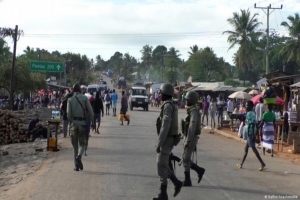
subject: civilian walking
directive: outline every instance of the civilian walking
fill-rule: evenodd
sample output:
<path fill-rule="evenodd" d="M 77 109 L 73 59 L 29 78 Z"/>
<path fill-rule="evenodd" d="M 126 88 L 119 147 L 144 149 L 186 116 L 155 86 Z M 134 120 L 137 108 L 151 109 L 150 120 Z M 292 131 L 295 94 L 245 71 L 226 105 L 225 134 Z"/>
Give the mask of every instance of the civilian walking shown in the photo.
<path fill-rule="evenodd" d="M 227 102 L 227 112 L 228 116 L 230 116 L 234 110 L 234 106 L 232 101 L 230 98 Z"/>
<path fill-rule="evenodd" d="M 104 99 L 106 107 L 106 115 L 109 115 L 110 104 L 111 102 L 111 97 L 108 91 L 106 91 L 105 94 Z"/>
<path fill-rule="evenodd" d="M 111 95 L 112 102 L 113 116 L 116 116 L 116 109 L 118 96 L 115 91 L 115 89 L 113 89 L 113 93 Z"/>
<path fill-rule="evenodd" d="M 261 123 L 262 119 L 263 113 L 266 111 L 265 106 L 263 102 L 263 98 L 261 98 L 260 97 L 259 102 L 255 107 L 256 119 L 259 125 Z M 259 129 L 260 138 L 261 142 L 263 140 L 262 131 L 263 130 Z"/>
<path fill-rule="evenodd" d="M 63 134 L 65 138 L 67 136 L 68 128 L 67 110 L 67 103 L 69 98 L 72 97 L 73 94 L 69 93 L 68 93 L 66 97 L 62 102 L 60 107 L 62 116 L 63 118 Z"/>
<path fill-rule="evenodd" d="M 222 96 L 219 96 L 218 103 L 217 101 L 217 105 L 218 117 L 217 115 L 218 119 L 218 125 L 221 126 L 223 121 L 223 111 L 225 103 Z"/>
<path fill-rule="evenodd" d="M 247 105 L 247 109 L 246 122 L 245 129 L 246 133 L 244 139 L 247 140 L 246 145 L 244 150 L 245 150 L 242 162 L 240 163 L 242 164 L 237 164 L 237 167 L 241 169 L 242 168 L 247 156 L 249 147 L 252 148 L 253 151 L 257 158 L 260 162 L 261 164 L 261 168 L 260 166 L 259 171 L 261 171 L 265 170 L 265 164 L 261 158 L 255 146 L 256 134 L 257 123 L 255 114 L 253 110 L 254 105 L 252 101 L 248 101 Z"/>
<path fill-rule="evenodd" d="M 215 101 L 216 100 L 212 99 L 210 104 L 209 105 L 209 112 L 211 119 L 211 127 L 214 127 L 215 129 L 215 118 L 217 110 L 217 106 Z"/>
<path fill-rule="evenodd" d="M 271 150 L 271 156 L 273 157 L 274 136 L 275 134 L 275 125 L 276 117 L 274 113 L 272 112 L 273 106 L 273 104 L 268 104 L 268 111 L 267 111 L 263 114 L 262 121 L 259 126 L 259 127 L 263 127 L 262 129 L 262 133 L 263 155 L 265 155 L 265 150 Z"/>
<path fill-rule="evenodd" d="M 209 105 L 208 101 L 204 98 L 203 102 L 202 103 L 202 125 L 204 121 L 204 117 L 206 117 L 207 122 L 206 125 L 208 125 L 208 113 Z"/>
<path fill-rule="evenodd" d="M 101 112 L 102 114 L 102 118 L 104 115 L 104 111 L 103 102 L 100 97 L 100 93 L 98 92 L 96 92 L 96 96 L 93 107 L 94 113 L 95 124 L 96 123 L 98 123 L 96 130 L 96 133 L 100 134 L 99 129 L 101 121 Z"/>
<path fill-rule="evenodd" d="M 127 125 L 131 124 L 130 123 L 130 119 L 126 117 L 126 113 L 128 109 L 128 102 L 127 95 L 125 95 L 125 91 L 122 91 L 121 106 L 121 113 L 119 114 L 123 114 L 124 117 L 127 122 Z M 121 125 L 123 125 L 123 120 L 122 118 L 120 126 Z"/>

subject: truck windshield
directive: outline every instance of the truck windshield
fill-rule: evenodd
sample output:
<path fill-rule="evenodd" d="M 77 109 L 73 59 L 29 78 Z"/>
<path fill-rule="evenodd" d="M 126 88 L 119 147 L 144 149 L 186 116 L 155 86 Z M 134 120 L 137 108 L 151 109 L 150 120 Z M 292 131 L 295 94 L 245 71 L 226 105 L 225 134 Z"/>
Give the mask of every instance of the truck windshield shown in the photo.
<path fill-rule="evenodd" d="M 91 93 L 97 92 L 97 88 L 88 88 L 88 91 L 86 92 L 90 93 L 93 92 Z"/>
<path fill-rule="evenodd" d="M 147 96 L 147 94 L 146 90 L 140 89 L 133 89 L 132 91 L 132 95 L 140 95 Z"/>

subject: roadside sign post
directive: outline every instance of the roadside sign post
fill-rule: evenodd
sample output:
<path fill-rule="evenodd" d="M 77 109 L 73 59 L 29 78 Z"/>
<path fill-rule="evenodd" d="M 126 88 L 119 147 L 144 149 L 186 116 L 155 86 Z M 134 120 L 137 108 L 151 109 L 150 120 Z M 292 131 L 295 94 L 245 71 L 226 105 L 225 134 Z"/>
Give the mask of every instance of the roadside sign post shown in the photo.
<path fill-rule="evenodd" d="M 30 64 L 30 69 L 31 71 L 44 72 L 64 72 L 64 63 L 60 62 L 53 62 L 37 61 L 31 61 Z"/>
<path fill-rule="evenodd" d="M 65 67 L 63 62 L 55 62 L 37 61 L 30 61 L 30 69 L 31 71 L 42 72 L 56 72 L 60 73 L 59 94 L 59 105 L 61 102 L 61 73 L 65 71 L 64 70 Z"/>

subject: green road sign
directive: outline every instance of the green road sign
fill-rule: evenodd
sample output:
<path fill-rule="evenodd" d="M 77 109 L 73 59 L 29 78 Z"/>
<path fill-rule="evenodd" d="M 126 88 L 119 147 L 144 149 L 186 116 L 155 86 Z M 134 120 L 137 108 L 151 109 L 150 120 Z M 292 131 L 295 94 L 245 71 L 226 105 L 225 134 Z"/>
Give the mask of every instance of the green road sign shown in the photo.
<path fill-rule="evenodd" d="M 63 72 L 64 70 L 64 63 L 60 62 L 52 62 L 36 61 L 31 61 L 30 64 L 30 70 L 32 71 L 49 72 Z"/>

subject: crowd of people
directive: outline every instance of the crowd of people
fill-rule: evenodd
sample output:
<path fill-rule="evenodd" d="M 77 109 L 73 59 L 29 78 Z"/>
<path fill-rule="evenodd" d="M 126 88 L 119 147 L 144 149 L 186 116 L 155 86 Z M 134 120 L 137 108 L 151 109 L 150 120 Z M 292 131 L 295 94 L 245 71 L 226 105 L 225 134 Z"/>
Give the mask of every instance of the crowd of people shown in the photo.
<path fill-rule="evenodd" d="M 90 133 L 93 132 L 100 135 L 100 128 L 101 120 L 104 116 L 104 112 L 108 117 L 110 114 L 110 109 L 112 106 L 112 116 L 117 116 L 117 106 L 118 96 L 115 90 L 97 91 L 93 93 L 89 93 L 85 90 L 81 90 L 81 85 L 75 84 L 72 91 L 66 94 L 62 102 L 60 107 L 61 113 L 63 120 L 63 134 L 66 138 L 69 130 L 69 133 L 74 151 L 74 157 L 75 171 L 83 170 L 83 166 L 81 158 L 84 153 L 86 155 Z M 125 116 L 128 109 L 128 103 L 127 96 L 123 90 L 122 93 L 120 114 L 123 114 L 128 126 L 131 120 Z M 122 119 L 120 125 L 123 125 L 123 119 Z"/>

